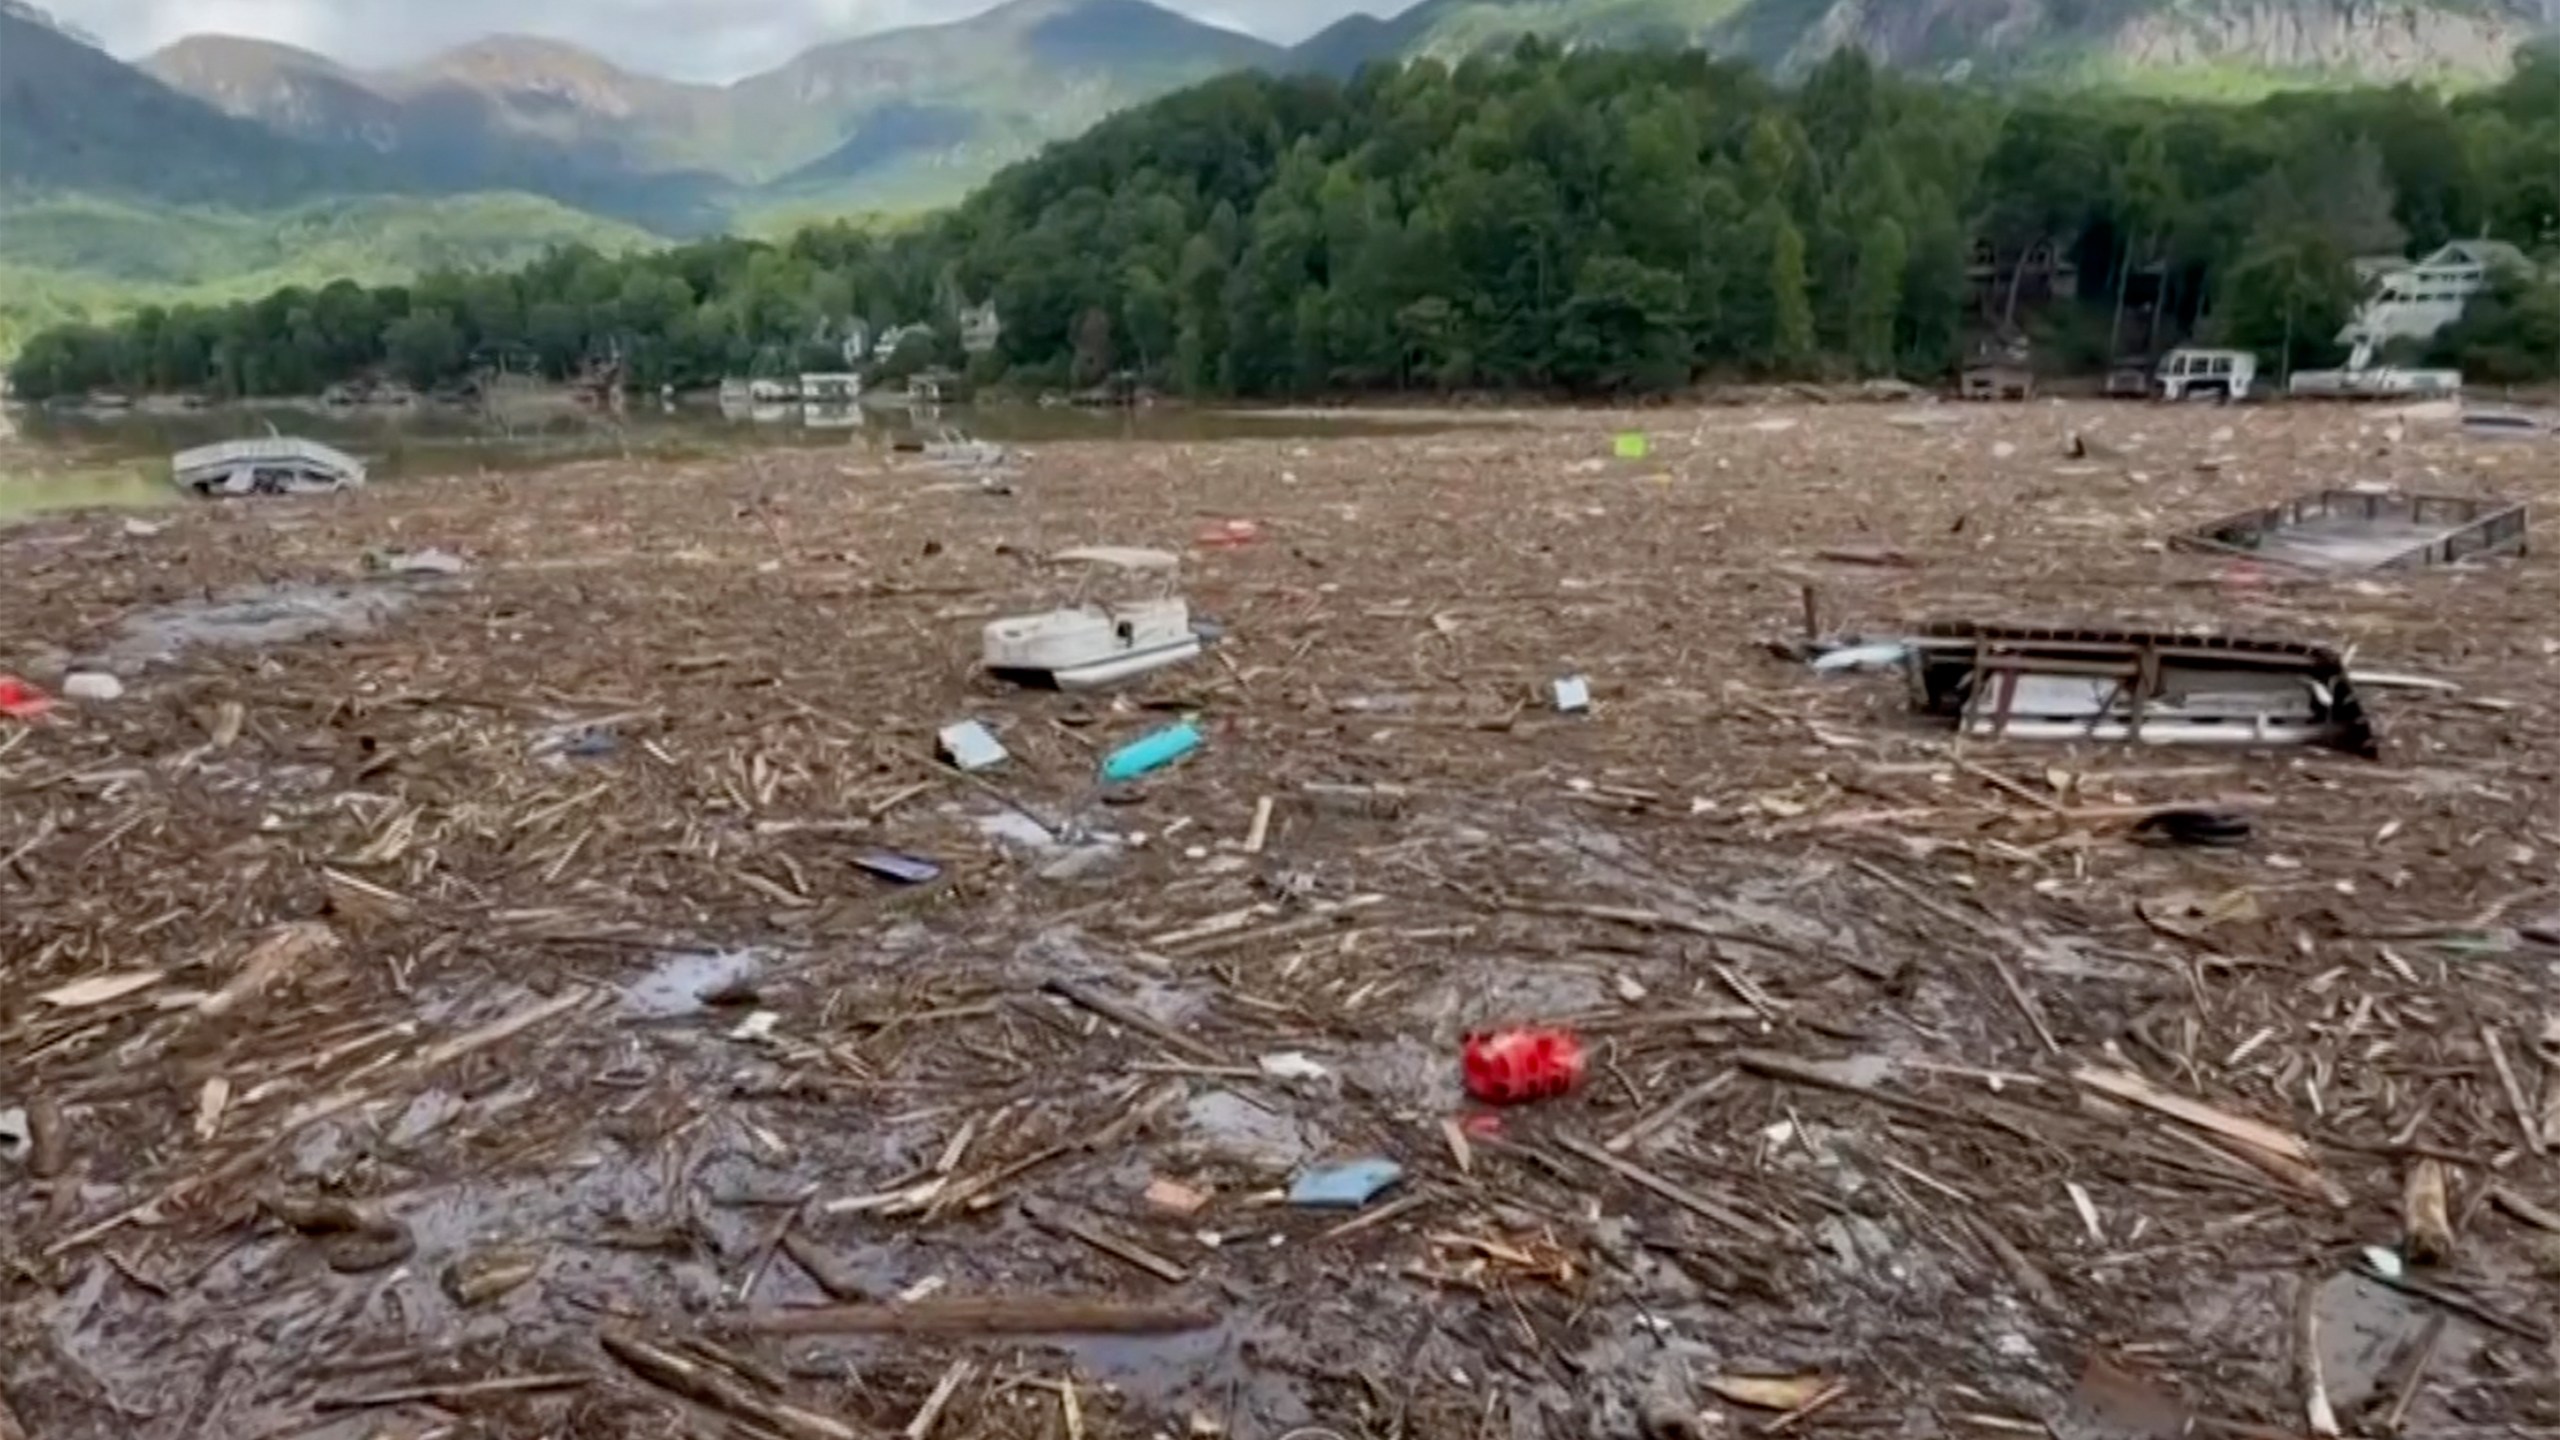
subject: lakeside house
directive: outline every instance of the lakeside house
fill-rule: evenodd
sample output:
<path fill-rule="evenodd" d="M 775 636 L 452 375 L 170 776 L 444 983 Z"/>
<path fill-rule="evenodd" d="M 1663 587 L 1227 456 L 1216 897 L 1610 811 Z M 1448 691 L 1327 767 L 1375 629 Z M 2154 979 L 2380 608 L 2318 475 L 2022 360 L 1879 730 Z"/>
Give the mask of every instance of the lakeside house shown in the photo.
<path fill-rule="evenodd" d="M 919 322 L 885 327 L 873 343 L 870 357 L 877 362 L 887 362 L 903 344 L 911 338 L 931 341 L 934 333 L 931 325 Z"/>
<path fill-rule="evenodd" d="M 2068 251 L 2048 237 L 2022 246 L 2002 247 L 1987 239 L 1976 240 L 1967 265 L 1967 305 L 1971 311 L 2003 328 L 2013 327 L 2020 310 L 2032 311 L 2054 302 L 2076 299 L 2079 293 L 2079 268 Z"/>
<path fill-rule="evenodd" d="M 2367 284 L 2369 296 L 2336 340 L 2366 358 L 2396 341 L 2425 342 L 2461 318 L 2471 299 L 2484 292 L 2493 274 L 2504 267 L 2530 272 L 2534 265 L 2516 245 L 2484 239 L 2451 242 L 2415 262 L 2402 257 L 2374 257 L 2354 261 L 2358 274 Z"/>
<path fill-rule="evenodd" d="M 973 356 L 988 353 L 995 348 L 1001 337 L 1002 323 L 993 299 L 979 305 L 961 307 L 957 316 L 963 352 Z"/>
<path fill-rule="evenodd" d="M 995 348 L 1002 334 L 1002 321 L 995 302 L 991 300 L 977 305 L 956 305 L 951 311 L 962 351 L 972 356 L 988 353 Z M 936 339 L 936 326 L 925 321 L 885 326 L 872 341 L 868 353 L 874 363 L 885 363 L 910 339 L 920 339 L 930 342 Z"/>

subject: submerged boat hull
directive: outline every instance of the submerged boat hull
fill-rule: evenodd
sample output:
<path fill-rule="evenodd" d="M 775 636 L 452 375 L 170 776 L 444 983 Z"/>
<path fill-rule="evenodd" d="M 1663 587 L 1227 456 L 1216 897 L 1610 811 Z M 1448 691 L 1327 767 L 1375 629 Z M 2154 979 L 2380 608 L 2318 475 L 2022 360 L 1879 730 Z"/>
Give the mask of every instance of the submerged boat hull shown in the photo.
<path fill-rule="evenodd" d="M 989 667 L 989 673 L 1008 682 L 1036 688 L 1076 691 L 1104 688 L 1154 670 L 1195 658 L 1203 648 L 1196 636 L 1181 643 L 1149 651 L 1131 652 L 1083 665 L 1054 669 L 1028 669 L 1012 667 Z"/>
<path fill-rule="evenodd" d="M 182 451 L 172 457 L 172 478 L 179 487 L 206 496 L 323 493 L 362 486 L 367 478 L 363 462 L 334 448 L 302 437 L 279 437 L 223 442 Z"/>

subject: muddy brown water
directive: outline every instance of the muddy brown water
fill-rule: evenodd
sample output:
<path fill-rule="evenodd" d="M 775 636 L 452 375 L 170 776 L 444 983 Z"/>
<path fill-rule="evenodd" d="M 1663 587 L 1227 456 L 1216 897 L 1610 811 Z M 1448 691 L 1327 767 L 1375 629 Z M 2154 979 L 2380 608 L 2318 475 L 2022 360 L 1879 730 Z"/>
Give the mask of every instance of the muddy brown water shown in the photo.
<path fill-rule="evenodd" d="M 605 456 L 663 459 L 760 451 L 875 450 L 951 433 L 1013 447 L 1090 441 L 1194 442 L 1428 432 L 1470 422 L 1456 411 L 1435 417 L 1310 410 L 1262 411 L 1166 405 L 1126 411 L 1020 405 L 949 406 L 925 413 L 892 408 L 771 405 L 736 411 L 696 402 L 637 404 L 612 416 L 569 409 L 506 422 L 454 407 L 227 406 L 195 410 L 55 411 L 22 408 L 9 415 L 17 436 L 0 454 L 0 523 L 31 515 L 93 507 L 140 508 L 184 500 L 167 481 L 166 459 L 181 448 L 274 433 L 304 436 L 337 446 L 363 459 L 375 481 L 482 471 L 519 471 Z"/>
<path fill-rule="evenodd" d="M 2427 986 L 2331 934 L 2477 908 L 2434 860 L 2491 837 L 2466 863 L 2519 894 L 2511 818 L 2479 756 L 2546 753 L 2476 713 L 2397 716 L 2454 794 L 2406 776 L 2249 759 L 2253 782 L 2288 798 L 2277 859 L 2040 842 L 2016 819 L 1833 844 L 1783 818 L 1839 780 L 1850 805 L 1926 803 L 1944 761 L 1886 685 L 1818 688 L 1741 639 L 1793 620 L 1796 588 L 1695 576 L 1754 537 L 1724 454 L 1794 433 L 1703 431 L 1694 488 L 1590 469 L 1605 434 L 1466 445 L 1054 448 L 1012 497 L 854 485 L 832 456 L 668 481 L 602 463 L 570 475 L 191 511 L 138 539 L 115 517 L 79 517 L 5 536 L 31 625 L 71 648 L 138 646 L 130 700 L 0 754 L 4 902 L 0 1023 L 31 1015 L 25 1068 L 0 1044 L 0 1088 L 31 1075 L 68 1101 L 76 1168 L 42 1181 L 1 1169 L 0 1388 L 37 1437 L 752 1435 L 643 1389 L 596 1348 L 610 1326 L 709 1336 L 782 1378 L 776 1392 L 886 1436 L 909 1424 L 956 1353 L 980 1363 L 935 1440 L 1064 1434 L 1050 1378 L 1075 1373 L 1095 1438 L 1222 1433 L 1231 1440 L 1742 1435 L 1779 1422 L 1711 1399 L 1715 1376 L 1839 1376 L 1846 1398 L 1778 1434 L 2019 1434 L 2065 1411 L 2085 1353 L 2123 1351 L 2168 1394 L 2082 1434 L 2151 1434 L 2150 1411 L 2290 1423 L 2286 1317 L 2315 1284 L 2334 1400 L 2365 1428 L 2426 1313 L 2335 1273 L 2394 1232 L 2397 1170 L 2368 1149 L 2322 1146 L 2358 1204 L 2340 1213 L 2075 1097 L 2065 1066 L 2166 1039 L 2222 1075 L 2186 1089 L 2368 1145 L 2433 1112 L 2432 1139 L 2492 1158 L 2514 1134 L 2476 1065 L 2432 1045 L 2499 976 L 2485 959 Z M 1100 741 L 1161 721 L 957 680 L 1000 543 L 1223 511 L 1270 517 L 1291 539 L 1200 558 L 1253 690 L 1219 705 L 1239 726 L 1077 832 L 1100 868 L 1050 875 L 1052 836 L 958 781 L 844 834 L 911 771 L 870 768 L 963 712 L 1008 721 L 1002 790 L 1061 815 Z M 1992 583 L 2061 592 L 1976 536 L 1989 501 L 1866 479 L 1906 449 L 1985 450 L 1977 423 L 2054 454 L 2075 417 L 2035 410 L 1883 438 L 1856 468 L 1766 461 L 1805 500 L 1788 545 L 1933 535 L 1948 549 L 1854 613 L 1891 615 Z M 1171 1336 L 739 1338 L 724 1326 L 823 1297 L 774 1237 L 805 1198 L 798 1234 L 872 1297 L 1098 1295 L 1200 1306 L 1214 1323 Z M 192 1017 L 151 995 L 58 1017 L 21 993 L 111 968 L 169 966 L 171 988 L 219 976 L 240 891 L 270 916 L 309 914 L 326 868 L 433 902 L 430 922 L 384 916 L 347 891 L 345 958 L 249 1015 Z M 1449 1150 L 1463 1031 L 1526 1018 L 1579 1025 L 1596 1059 L 1579 1093 L 1495 1115 L 1466 1167 Z M 2416 1021 L 2395 1027 L 2423 1088 L 2374 1101 L 2372 1035 L 2344 1035 L 2315 1095 L 2212 1064 L 2272 1019 L 2327 1043 L 2376 987 Z M 2446 1330 L 2412 1433 L 2471 1436 L 2455 1420 L 2544 1419 L 2527 1393 L 2548 1346 Z M 2321 878 L 2287 923 L 2218 940 L 2248 962 L 2196 971 L 2123 902 L 2180 888 L 2258 884 L 2272 907 Z M 1448 680 L 1469 661 L 1534 694 L 1567 662 L 1605 682 L 1597 715 L 1436 736 L 1414 723 L 1488 713 Z M 1416 1206 L 1361 1229 L 1268 1198 L 1305 1164 L 1392 1157 Z M 370 1206 L 413 1248 L 373 1270 L 266 1215 L 255 1192 Z M 397 532 L 472 555 L 460 577 L 343 577 L 445 490 L 491 509 Z M 2457 1282 L 2505 1312 L 2531 1303 L 2514 1226 L 2466 1225 Z M 491 1048 L 407 1073 L 378 1065 L 570 994 L 590 1001 Z M 426 1383 L 584 1373 L 573 1393 L 335 1409 Z M 831 1206 L 1028 1162 L 973 1206 L 928 1216 Z M 1641 1120 L 1656 1127 L 1619 1153 L 1775 1233 L 1758 1240 L 1588 1158 Z M 193 1164 L 238 1154 L 259 1171 L 76 1242 Z M 881 594 L 840 577 L 848 549 L 915 553 L 932 537 L 927 589 Z M 1071 1215 L 1185 1266 L 1174 1283 L 1044 1229 L 1030 1207 Z M 838 863 L 876 843 L 944 861 L 946 883 L 892 891 Z M 2370 811 L 2384 794 L 2412 814 L 2406 885 L 2373 872 Z M 532 1278 L 476 1305 L 448 1292 L 451 1267 L 532 1253 Z M 1730 1074 L 1745 1049 L 1827 1060 L 1848 1091 Z M 2065 554 L 2123 591 L 2173 575 L 2114 539 Z M 776 492 L 808 526 L 782 570 L 740 499 Z M 1295 782 L 1413 784 L 1386 810 L 1293 800 Z M 1274 907 L 1245 946 L 1168 939 L 1248 901 Z M 1987 961 L 2006 955 L 2070 1050 L 2050 1058 Z M 780 910 L 730 896 L 739 859 L 822 904 Z M 1664 917 L 1642 928 L 1504 907 L 1509 893 Z M 1280 916 L 1368 891 L 1386 896 L 1356 924 L 1309 932 Z M 2488 684 L 2488 663 L 2395 640 L 2375 655 Z M 2174 762 L 1986 751 L 2002 774 Z M 1116 1028 L 1051 994 L 1054 979 L 1112 998 L 1158 1028 Z M 750 801 L 766 756 L 846 781 Z M 1233 850 L 1255 796 L 1280 792 L 1282 820 L 1259 857 Z M 2095 503 L 2077 474 L 2045 495 L 2048 540 Z M 236 1087 L 217 1136 L 186 1140 L 211 1075 Z M 2333 965 L 2353 978 L 2326 1017 L 2288 1006 Z M 1563 1273 L 1485 1261 L 1477 1242 L 1570 1257 Z M 160 919 L 161 874 L 186 876 L 200 920 Z M 1212 1196 L 1180 1217 L 1143 1198 L 1159 1177 Z M 1939 896 L 1935 916 L 1861 876 L 1879 866 Z M 2549 1166 L 2509 1154 L 2497 1173 L 2547 1198 Z M 287 1118 L 345 1084 L 368 1098 L 306 1125 Z M 2163 482 L 2141 481 L 2143 513 L 2106 533 L 2155 534 Z M 41 958 L 64 932 L 96 936 L 82 969 Z M 249 712 L 232 745 L 204 742 L 226 697 Z M 1312 1055 L 1330 1075 L 1282 1081 L 1260 1059 Z M 2154 774 L 2132 795 L 2192 800 L 2194 779 Z M 122 890 L 154 903 L 83 916 L 80 897 Z M 1984 1238 L 1998 1233 L 2042 1273 L 2022 1280 Z M 734 575 L 669 557 L 720 545 Z M 360 858 L 418 825 L 405 861 Z M 1734 638 L 1691 648 L 1701 613 Z"/>

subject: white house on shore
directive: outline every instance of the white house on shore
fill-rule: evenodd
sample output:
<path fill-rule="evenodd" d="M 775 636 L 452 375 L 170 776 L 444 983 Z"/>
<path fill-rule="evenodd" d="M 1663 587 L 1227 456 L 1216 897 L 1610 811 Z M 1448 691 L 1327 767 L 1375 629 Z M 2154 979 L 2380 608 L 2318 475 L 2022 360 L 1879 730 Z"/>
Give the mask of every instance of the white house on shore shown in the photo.
<path fill-rule="evenodd" d="M 992 351 L 1000 340 L 1002 324 L 995 302 L 991 299 L 981 305 L 961 307 L 957 316 L 963 352 L 974 356 Z"/>
<path fill-rule="evenodd" d="M 886 362 L 908 339 L 917 338 L 930 342 L 934 337 L 934 326 L 919 322 L 885 327 L 879 334 L 872 347 L 871 356 L 875 361 Z"/>
<path fill-rule="evenodd" d="M 2455 241 L 2416 261 L 2393 257 L 2357 260 L 2356 269 L 2368 285 L 2369 297 L 2338 337 L 2338 343 L 2350 347 L 2360 359 L 2370 357 L 2394 341 L 2426 341 L 2461 318 L 2470 300 L 2484 291 L 2496 270 L 2509 267 L 2530 271 L 2533 263 L 2515 245 L 2489 240 Z"/>

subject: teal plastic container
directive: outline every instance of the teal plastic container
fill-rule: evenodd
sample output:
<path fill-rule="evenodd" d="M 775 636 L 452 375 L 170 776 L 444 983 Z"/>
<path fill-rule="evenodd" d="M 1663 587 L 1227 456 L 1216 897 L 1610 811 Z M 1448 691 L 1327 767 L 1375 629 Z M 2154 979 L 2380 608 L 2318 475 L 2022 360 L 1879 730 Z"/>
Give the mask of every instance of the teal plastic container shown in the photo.
<path fill-rule="evenodd" d="M 1115 783 L 1133 779 L 1172 763 L 1199 747 L 1205 738 L 1194 723 L 1186 722 L 1153 732 L 1111 753 L 1103 762 L 1101 774 L 1104 783 Z"/>

